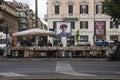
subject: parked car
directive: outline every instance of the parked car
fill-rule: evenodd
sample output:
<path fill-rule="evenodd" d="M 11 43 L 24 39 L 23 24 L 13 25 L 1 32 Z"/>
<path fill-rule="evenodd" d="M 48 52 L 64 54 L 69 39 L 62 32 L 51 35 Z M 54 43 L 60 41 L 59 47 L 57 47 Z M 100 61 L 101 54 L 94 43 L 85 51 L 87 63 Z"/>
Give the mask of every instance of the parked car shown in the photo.
<path fill-rule="evenodd" d="M 120 60 L 120 42 L 119 42 L 115 43 L 115 44 L 110 46 L 109 55 L 109 60 Z"/>

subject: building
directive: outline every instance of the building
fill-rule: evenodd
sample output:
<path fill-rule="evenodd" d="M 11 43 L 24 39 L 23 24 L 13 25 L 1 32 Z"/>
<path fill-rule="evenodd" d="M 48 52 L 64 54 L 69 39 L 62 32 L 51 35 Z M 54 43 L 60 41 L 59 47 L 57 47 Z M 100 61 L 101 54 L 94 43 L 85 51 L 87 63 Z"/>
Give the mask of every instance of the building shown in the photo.
<path fill-rule="evenodd" d="M 103 40 L 107 42 L 112 41 L 118 39 L 118 36 L 120 36 L 120 27 L 118 25 L 114 25 L 114 24 L 111 19 L 111 17 L 103 13 L 102 6 L 102 4 L 103 0 L 47 0 L 47 14 L 45 15 L 45 19 L 47 22 L 49 30 L 52 30 L 56 32 L 57 35 L 60 30 L 57 28 L 62 24 L 67 24 L 69 28 L 68 31 L 69 32 L 71 33 L 71 36 L 67 37 L 63 36 L 52 38 L 54 39 L 50 38 L 53 40 L 54 44 L 59 41 L 60 41 L 65 44 L 64 45 L 65 47 L 68 43 L 68 45 L 79 44 L 83 44 L 90 43 L 92 45 L 96 42 L 102 40 L 103 42 Z M 75 38 L 76 38 L 75 36 L 77 32 L 78 30 L 79 32 L 80 37 L 78 38 L 78 42 L 76 42 Z M 72 43 L 74 44 L 69 44 Z"/>
<path fill-rule="evenodd" d="M 28 14 L 29 6 L 27 4 L 23 4 L 19 2 L 14 1 L 12 2 L 9 1 L 8 3 L 17 10 L 17 14 L 18 24 L 18 31 L 22 31 L 28 29 L 29 28 L 28 25 Z"/>
<path fill-rule="evenodd" d="M 35 24 L 35 18 L 34 13 L 32 9 L 29 9 L 29 23 L 28 21 L 29 25 L 29 28 L 33 28 Z"/>
<path fill-rule="evenodd" d="M 2 2 L 0 6 L 1 10 L 0 8 L 1 12 L 0 10 L 0 18 L 3 18 L 4 20 L 4 21 L 1 25 L 1 26 L 6 27 L 8 27 L 10 33 L 16 32 L 18 30 L 17 19 L 17 11 L 14 7 L 10 6 L 7 2 L 3 1 Z"/>
<path fill-rule="evenodd" d="M 20 31 L 28 29 L 35 28 L 35 14 L 32 9 L 31 10 L 27 4 L 24 4 L 20 2 L 18 2 L 14 0 L 15 1 L 9 2 L 10 5 L 17 9 L 18 13 L 18 22 L 19 30 L 17 31 Z M 43 24 L 41 20 L 40 20 L 38 16 L 38 27 L 41 28 L 42 28 L 42 25 L 40 24 Z"/>

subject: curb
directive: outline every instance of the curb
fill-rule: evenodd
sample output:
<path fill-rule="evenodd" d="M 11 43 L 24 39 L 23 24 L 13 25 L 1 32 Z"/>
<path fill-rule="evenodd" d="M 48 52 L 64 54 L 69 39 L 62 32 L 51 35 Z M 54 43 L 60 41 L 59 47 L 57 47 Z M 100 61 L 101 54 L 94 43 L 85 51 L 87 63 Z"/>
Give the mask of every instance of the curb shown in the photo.
<path fill-rule="evenodd" d="M 0 58 L 0 61 L 108 61 L 108 59 L 106 58 Z"/>
<path fill-rule="evenodd" d="M 113 77 L 106 76 L 102 76 L 92 77 L 87 76 L 89 77 L 82 77 L 84 76 L 79 77 L 69 76 L 42 76 L 40 77 L 24 77 L 20 78 L 22 77 L 13 78 L 15 77 L 11 78 L 0 78 L 0 80 L 120 80 L 120 77 L 111 76 Z"/>

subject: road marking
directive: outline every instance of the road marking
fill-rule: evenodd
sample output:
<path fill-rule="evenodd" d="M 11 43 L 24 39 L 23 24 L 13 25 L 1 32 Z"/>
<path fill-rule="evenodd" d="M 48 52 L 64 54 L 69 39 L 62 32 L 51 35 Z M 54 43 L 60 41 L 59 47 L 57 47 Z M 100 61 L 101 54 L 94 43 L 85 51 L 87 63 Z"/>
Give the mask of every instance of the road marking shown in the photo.
<path fill-rule="evenodd" d="M 64 74 L 66 74 L 74 76 L 98 76 L 96 75 L 88 74 L 84 73 L 80 73 L 76 72 L 75 71 L 67 61 L 65 62 L 59 61 L 61 62 L 57 62 L 56 68 L 56 72 Z"/>
<path fill-rule="evenodd" d="M 27 76 L 27 75 L 15 73 L 13 72 L 3 72 L 1 73 L 0 74 L 1 76 L 8 77 L 23 77 Z"/>

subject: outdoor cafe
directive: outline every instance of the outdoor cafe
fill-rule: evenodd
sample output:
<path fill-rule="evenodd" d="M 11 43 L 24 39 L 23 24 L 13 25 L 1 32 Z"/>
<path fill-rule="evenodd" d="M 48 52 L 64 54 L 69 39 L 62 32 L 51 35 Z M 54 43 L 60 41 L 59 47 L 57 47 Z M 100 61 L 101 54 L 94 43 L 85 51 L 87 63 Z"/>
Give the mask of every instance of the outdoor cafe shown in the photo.
<path fill-rule="evenodd" d="M 57 58 L 62 57 L 80 57 L 84 58 L 91 57 L 98 57 L 100 58 L 105 57 L 107 56 L 106 52 L 104 53 L 102 53 L 102 48 L 98 46 L 8 46 L 5 51 L 5 54 L 4 55 L 8 57 L 16 57 L 14 58 L 21 57 L 28 58 L 33 57 L 31 58 L 42 57 L 53 57 Z M 17 37 L 19 36 L 23 37 L 24 35 L 24 37 L 29 36 L 42 36 L 40 35 L 44 36 L 42 35 L 46 36 L 55 35 L 55 33 L 51 31 L 43 30 L 37 28 L 33 29 L 27 30 L 21 32 L 17 32 L 12 35 Z"/>

